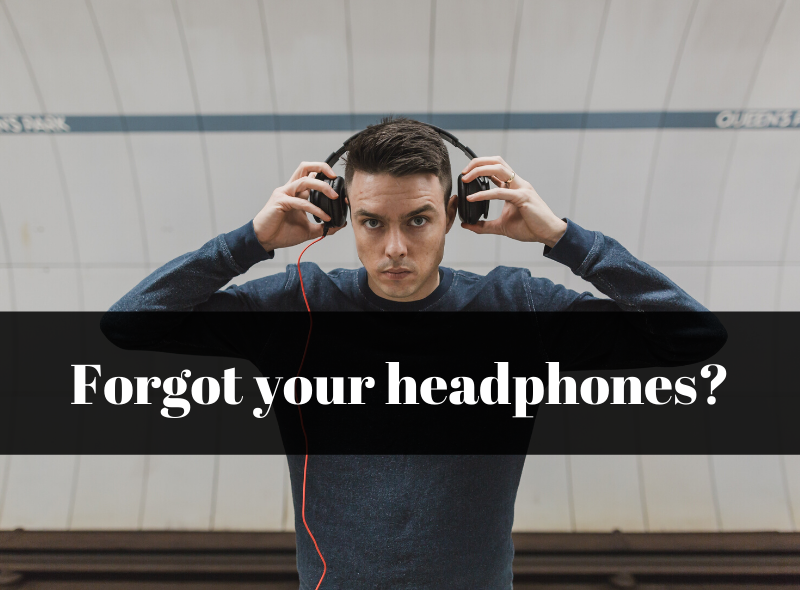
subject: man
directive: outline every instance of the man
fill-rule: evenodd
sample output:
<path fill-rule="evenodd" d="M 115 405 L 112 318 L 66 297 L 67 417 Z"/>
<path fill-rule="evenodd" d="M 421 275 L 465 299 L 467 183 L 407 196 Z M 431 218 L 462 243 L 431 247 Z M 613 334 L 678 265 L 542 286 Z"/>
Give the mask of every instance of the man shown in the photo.
<path fill-rule="evenodd" d="M 448 153 L 440 136 L 427 125 L 406 119 L 387 119 L 365 130 L 349 144 L 345 179 L 358 255 L 363 268 L 325 273 L 312 263 L 304 263 L 301 281 L 295 264 L 280 273 L 220 291 L 221 287 L 259 262 L 273 257 L 275 251 L 322 237 L 322 226 L 307 219 L 309 213 L 326 221 L 331 218 L 307 199 L 313 189 L 335 200 L 340 196 L 316 175 L 337 176 L 326 163 L 302 163 L 285 185 L 276 189 L 254 220 L 161 267 L 124 296 L 110 311 L 305 311 L 305 295 L 313 311 L 517 311 L 536 316 L 536 333 L 529 333 L 531 360 L 560 360 L 573 367 L 673 365 L 703 360 L 718 350 L 726 340 L 723 328 L 705 315 L 690 326 L 629 314 L 624 322 L 610 323 L 594 341 L 566 328 L 561 311 L 600 310 L 638 312 L 707 310 L 659 272 L 635 258 L 614 240 L 556 216 L 532 187 L 500 157 L 475 157 L 463 170 L 465 183 L 480 176 L 492 178 L 496 188 L 473 195 L 472 200 L 504 200 L 500 218 L 461 226 L 478 234 L 499 234 L 518 241 L 544 243 L 544 255 L 563 264 L 612 299 L 608 300 L 572 291 L 518 268 L 498 267 L 485 276 L 439 266 L 457 212 Z M 511 589 L 513 507 L 525 456 L 337 455 L 314 457 L 312 473 L 304 482 L 304 456 L 288 456 L 295 508 L 301 589 L 316 588 L 325 570 L 323 588 Z M 105 317 L 102 329 L 119 346 L 247 357 L 263 368 L 264 340 L 257 331 L 228 333 L 222 328 L 188 329 L 178 319 L 166 321 L 155 328 L 115 312 Z M 306 517 L 316 541 L 304 532 Z"/>

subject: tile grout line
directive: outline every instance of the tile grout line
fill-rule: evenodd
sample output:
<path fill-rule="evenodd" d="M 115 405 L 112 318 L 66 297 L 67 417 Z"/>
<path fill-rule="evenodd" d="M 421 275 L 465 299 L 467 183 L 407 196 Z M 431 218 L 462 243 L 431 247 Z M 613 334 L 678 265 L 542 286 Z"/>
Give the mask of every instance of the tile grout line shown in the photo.
<path fill-rule="evenodd" d="M 579 134 L 578 144 L 576 152 L 575 163 L 573 167 L 573 177 L 568 217 L 571 219 L 575 217 L 575 210 L 577 206 L 577 196 L 582 159 L 588 116 L 588 111 L 591 100 L 596 72 L 603 41 L 610 5 L 610 0 L 605 0 L 603 12 L 596 41 L 592 64 L 590 72 L 584 104 L 584 111 L 582 115 L 582 122 Z"/>
<path fill-rule="evenodd" d="M 503 137 L 501 147 L 501 157 L 507 159 L 507 151 L 510 115 L 515 81 L 516 65 L 523 13 L 525 0 L 517 0 L 516 17 L 512 41 L 512 46 L 510 63 L 509 68 L 507 92 L 503 131 Z"/>
<path fill-rule="evenodd" d="M 644 529 L 645 532 L 650 532 L 650 525 L 646 489 L 644 475 L 644 471 L 642 455 L 637 453 L 636 458 L 639 492 Z"/>
<path fill-rule="evenodd" d="M 74 459 L 72 481 L 70 489 L 68 509 L 66 523 L 66 529 L 68 530 L 72 529 L 75 507 L 77 496 L 78 480 L 79 480 L 82 455 L 76 454 Z"/>
<path fill-rule="evenodd" d="M 345 29 L 345 34 L 348 74 L 348 88 L 349 98 L 348 102 L 350 110 L 351 131 L 356 131 L 355 114 L 355 81 L 354 64 L 352 44 L 352 29 L 350 5 L 349 0 L 343 0 L 344 7 Z"/>
<path fill-rule="evenodd" d="M 723 522 L 720 501 L 718 493 L 718 489 L 713 455 L 708 454 L 708 468 L 709 470 L 713 504 L 714 508 L 715 518 L 718 532 L 723 532 Z"/>
<path fill-rule="evenodd" d="M 791 492 L 788 479 L 788 474 L 784 453 L 778 456 L 779 460 L 784 497 L 786 502 L 788 514 L 791 526 L 791 531 L 796 532 L 797 530 L 797 522 L 795 519 L 795 512 L 792 503 Z"/>
<path fill-rule="evenodd" d="M 144 260 L 144 264 L 150 264 L 149 245 L 147 236 L 144 207 L 142 196 L 138 170 L 133 149 L 132 141 L 128 127 L 121 96 L 102 32 L 91 0 L 85 0 L 85 4 L 91 20 L 104 62 L 114 98 L 120 117 L 131 174 L 138 217 L 138 222 Z"/>
<path fill-rule="evenodd" d="M 776 284 L 774 308 L 775 311 L 780 311 L 785 271 L 787 264 L 786 258 L 787 258 L 792 228 L 792 224 L 797 208 L 798 200 L 800 200 L 800 171 L 798 173 L 784 229 L 783 243 L 781 249 L 780 262 Z"/>
<path fill-rule="evenodd" d="M 212 234 L 217 235 L 216 220 L 213 185 L 210 170 L 210 161 L 206 141 L 206 135 L 203 122 L 202 112 L 187 39 L 177 0 L 172 0 L 171 2 L 184 56 L 184 62 L 189 81 L 197 121 L 201 151 L 203 161 L 211 228 Z"/>
<path fill-rule="evenodd" d="M 8 265 L 7 270 L 10 302 L 12 312 L 17 310 L 15 277 L 12 268 L 12 262 L 9 238 L 1 206 L 0 207 L 0 235 L 5 254 L 5 258 Z M 5 0 L 0 0 L 0 4 L 6 16 L 10 21 L 10 14 L 5 4 Z M 2 506 L 3 496 L 0 492 L 0 519 L 2 516 Z M 37 90 L 34 83 L 34 90 Z"/>
<path fill-rule="evenodd" d="M 147 494 L 147 489 L 149 480 L 151 455 L 147 454 L 143 458 L 143 465 L 142 480 L 140 490 L 139 508 L 137 518 L 137 527 L 139 531 L 143 529 L 145 515 Z"/>
<path fill-rule="evenodd" d="M 284 168 L 280 127 L 279 109 L 272 57 L 271 47 L 266 15 L 266 10 L 264 6 L 264 0 L 256 0 L 259 10 L 259 15 L 261 23 L 262 36 L 264 45 L 268 79 L 269 80 L 273 114 L 272 118 L 275 129 L 275 138 L 276 152 L 278 163 L 278 172 L 280 180 L 284 178 Z"/>
<path fill-rule="evenodd" d="M 510 114 L 514 85 L 520 33 L 525 0 L 517 0 L 516 10 L 508 77 L 505 115 L 504 116 L 504 128 L 502 134 L 500 155 L 503 160 L 507 160 L 507 152 Z M 497 235 L 494 240 L 495 262 L 498 266 L 501 262 L 501 236 Z"/>
<path fill-rule="evenodd" d="M 574 489 L 572 473 L 572 466 L 571 455 L 564 455 L 566 467 L 566 472 L 568 499 L 568 504 L 570 527 L 571 532 L 577 532 L 577 527 L 575 506 Z"/>
<path fill-rule="evenodd" d="M 643 255 L 646 235 L 646 229 L 648 221 L 653 187 L 663 134 L 663 126 L 677 76 L 684 55 L 685 47 L 694 19 L 699 0 L 693 0 L 682 35 L 670 75 L 662 108 L 662 114 L 660 118 L 659 127 L 656 131 L 656 136 L 650 162 L 639 229 L 639 236 L 636 253 L 637 257 Z"/>
<path fill-rule="evenodd" d="M 437 0 L 431 0 L 430 19 L 429 50 L 428 94 L 427 99 L 427 115 L 430 122 L 433 110 L 433 102 L 435 62 L 436 30 L 436 22 Z"/>
<path fill-rule="evenodd" d="M 210 511 L 209 524 L 209 530 L 214 531 L 216 523 L 217 505 L 219 499 L 218 494 L 219 485 L 220 455 L 215 453 L 214 457 L 212 475 Z"/>
<path fill-rule="evenodd" d="M 740 130 L 736 130 L 728 150 L 724 168 L 717 196 L 714 215 L 712 220 L 708 253 L 708 258 L 713 259 L 716 248 L 719 231 L 719 227 L 731 170 L 731 166 L 736 152 Z M 763 61 L 780 17 L 786 5 L 786 0 L 781 0 L 777 8 L 761 48 L 746 90 L 742 105 L 743 110 L 747 108 L 754 88 L 760 72 Z M 711 300 L 711 293 L 713 272 L 709 271 L 706 275 L 703 302 L 708 308 Z"/>
<path fill-rule="evenodd" d="M 81 260 L 78 243 L 77 231 L 71 201 L 59 148 L 54 136 L 51 136 L 51 147 L 55 161 L 56 171 L 60 181 L 67 220 L 74 259 L 79 265 Z M 0 3 L 5 14 L 26 68 L 30 80 L 42 112 L 47 112 L 46 104 L 28 54 L 14 20 L 5 0 Z M 76 280 L 79 310 L 84 308 L 84 289 L 82 273 L 76 271 Z"/>
<path fill-rule="evenodd" d="M 0 524 L 2 524 L 2 519 L 4 511 L 7 494 L 7 490 L 10 478 L 11 465 L 13 457 L 13 455 L 6 455 L 5 462 L 3 466 L 3 478 L 0 482 Z"/>

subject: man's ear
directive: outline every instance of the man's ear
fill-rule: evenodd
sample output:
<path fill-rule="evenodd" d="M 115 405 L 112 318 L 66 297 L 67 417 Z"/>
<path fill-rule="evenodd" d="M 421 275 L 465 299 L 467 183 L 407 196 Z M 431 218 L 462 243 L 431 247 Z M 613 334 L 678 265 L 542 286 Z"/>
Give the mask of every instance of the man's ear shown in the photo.
<path fill-rule="evenodd" d="M 456 195 L 451 196 L 446 209 L 447 220 L 446 233 L 449 232 L 453 224 L 458 210 L 457 206 L 458 198 Z"/>

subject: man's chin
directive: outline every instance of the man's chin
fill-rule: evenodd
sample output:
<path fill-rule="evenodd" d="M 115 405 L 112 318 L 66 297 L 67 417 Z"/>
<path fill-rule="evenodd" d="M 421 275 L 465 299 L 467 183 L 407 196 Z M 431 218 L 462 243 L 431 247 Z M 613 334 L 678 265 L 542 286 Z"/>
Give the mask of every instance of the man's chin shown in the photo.
<path fill-rule="evenodd" d="M 419 291 L 420 285 L 416 282 L 412 283 L 410 279 L 414 279 L 413 274 L 407 278 L 401 279 L 382 278 L 379 283 L 381 290 L 385 296 L 394 299 L 403 299 L 411 297 Z"/>
<path fill-rule="evenodd" d="M 381 287 L 385 296 L 394 299 L 405 299 L 413 296 L 418 290 L 415 285 L 413 288 L 408 286 L 402 287 L 398 285 L 387 285 L 383 284 Z"/>

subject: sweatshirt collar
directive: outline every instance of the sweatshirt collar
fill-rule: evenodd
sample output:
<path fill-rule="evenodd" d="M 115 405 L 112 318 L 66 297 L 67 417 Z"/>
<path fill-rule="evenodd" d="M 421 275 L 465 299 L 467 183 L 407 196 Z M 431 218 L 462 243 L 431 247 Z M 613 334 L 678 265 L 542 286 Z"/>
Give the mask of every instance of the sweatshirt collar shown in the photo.
<path fill-rule="evenodd" d="M 370 288 L 368 284 L 368 276 L 365 268 L 363 266 L 358 269 L 358 281 L 359 291 L 371 305 L 385 311 L 421 311 L 428 308 L 440 300 L 445 293 L 449 290 L 453 280 L 453 273 L 452 269 L 445 267 L 439 267 L 440 283 L 433 292 L 424 298 L 416 301 L 406 302 L 399 302 L 383 298 L 375 294 Z"/>

